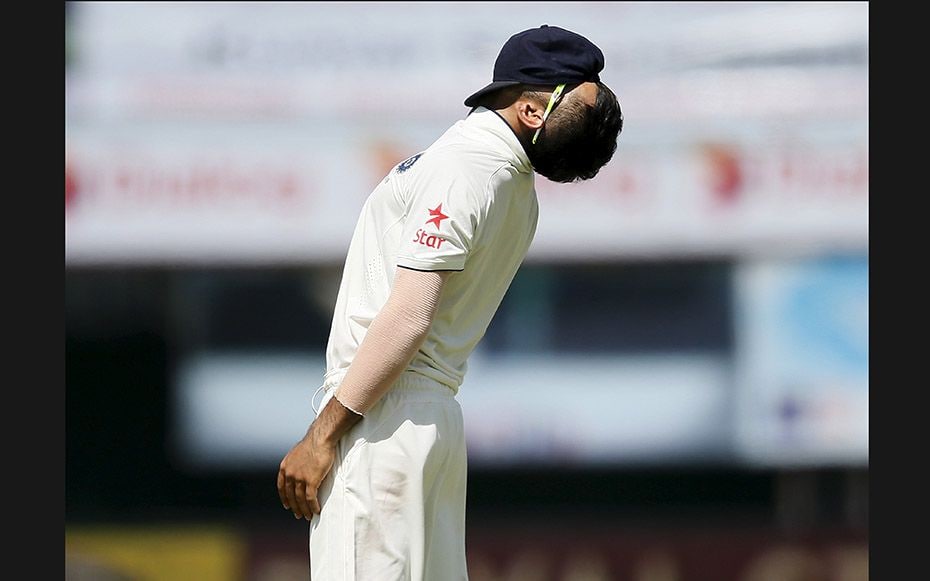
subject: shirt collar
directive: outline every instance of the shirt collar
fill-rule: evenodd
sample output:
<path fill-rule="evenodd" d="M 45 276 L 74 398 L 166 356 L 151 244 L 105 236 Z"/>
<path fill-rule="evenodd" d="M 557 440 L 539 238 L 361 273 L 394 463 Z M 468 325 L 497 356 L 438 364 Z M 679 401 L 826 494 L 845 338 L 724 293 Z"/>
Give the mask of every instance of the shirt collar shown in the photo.
<path fill-rule="evenodd" d="M 531 173 L 533 168 L 521 143 L 507 121 L 499 113 L 478 105 L 464 120 L 465 125 L 485 132 L 493 136 L 506 150 L 509 155 L 510 160 L 521 173 Z"/>

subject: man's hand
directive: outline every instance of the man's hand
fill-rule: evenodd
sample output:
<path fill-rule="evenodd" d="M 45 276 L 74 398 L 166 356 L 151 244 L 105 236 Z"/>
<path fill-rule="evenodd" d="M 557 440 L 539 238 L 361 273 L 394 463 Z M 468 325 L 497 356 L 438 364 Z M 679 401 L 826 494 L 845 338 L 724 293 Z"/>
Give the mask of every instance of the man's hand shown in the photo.
<path fill-rule="evenodd" d="M 285 509 L 291 510 L 297 518 L 311 519 L 313 514 L 320 514 L 321 508 L 317 495 L 319 487 L 333 465 L 335 457 L 335 445 L 316 441 L 311 430 L 301 441 L 294 445 L 282 461 L 280 465 L 277 480 L 277 486 L 280 499 Z"/>
<path fill-rule="evenodd" d="M 363 417 L 342 406 L 335 398 L 331 398 L 312 425 L 303 439 L 293 446 L 280 464 L 277 479 L 277 487 L 280 499 L 284 508 L 293 512 L 296 518 L 311 519 L 313 514 L 319 514 L 322 509 L 317 495 L 320 485 L 331 469 L 335 460 L 336 444 L 344 434 Z"/>

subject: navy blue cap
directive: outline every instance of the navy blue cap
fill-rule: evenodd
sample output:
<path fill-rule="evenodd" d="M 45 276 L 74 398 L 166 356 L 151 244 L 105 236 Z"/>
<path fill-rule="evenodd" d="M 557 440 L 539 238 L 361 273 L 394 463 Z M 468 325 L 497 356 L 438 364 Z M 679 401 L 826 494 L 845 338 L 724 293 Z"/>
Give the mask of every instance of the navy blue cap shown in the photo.
<path fill-rule="evenodd" d="M 509 38 L 502 48 L 495 62 L 492 82 L 463 101 L 466 106 L 473 107 L 481 97 L 505 87 L 521 84 L 542 85 L 574 84 L 599 81 L 599 73 L 604 67 L 604 57 L 602 51 L 588 39 L 576 33 L 554 26 L 543 25 L 538 28 L 522 31 Z"/>

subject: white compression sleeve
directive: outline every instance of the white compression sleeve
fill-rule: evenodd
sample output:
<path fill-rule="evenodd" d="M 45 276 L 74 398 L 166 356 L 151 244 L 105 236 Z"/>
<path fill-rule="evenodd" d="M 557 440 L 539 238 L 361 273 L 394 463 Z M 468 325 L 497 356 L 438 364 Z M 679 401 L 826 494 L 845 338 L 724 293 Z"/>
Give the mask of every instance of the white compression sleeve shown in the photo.
<path fill-rule="evenodd" d="M 442 272 L 419 271 L 398 267 L 389 298 L 370 326 L 334 397 L 344 406 L 362 416 L 380 399 L 406 368 L 427 335 L 448 273 Z"/>

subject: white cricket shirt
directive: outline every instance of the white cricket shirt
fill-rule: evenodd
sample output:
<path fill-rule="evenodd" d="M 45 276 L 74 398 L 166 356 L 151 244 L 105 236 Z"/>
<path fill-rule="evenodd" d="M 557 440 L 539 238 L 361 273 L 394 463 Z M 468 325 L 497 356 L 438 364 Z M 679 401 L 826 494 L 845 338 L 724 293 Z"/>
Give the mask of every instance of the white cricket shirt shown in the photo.
<path fill-rule="evenodd" d="M 397 266 L 421 270 L 448 270 L 455 271 L 447 280 L 429 333 L 406 370 L 438 380 L 456 392 L 467 370 L 467 358 L 483 336 L 525 255 L 535 234 L 538 212 L 533 169 L 523 148 L 509 125 L 496 112 L 480 107 L 454 125 L 427 149 L 397 165 L 370 194 L 364 205 L 351 240 L 336 303 L 327 349 L 326 385 L 338 387 L 370 325 L 388 299 Z"/>

